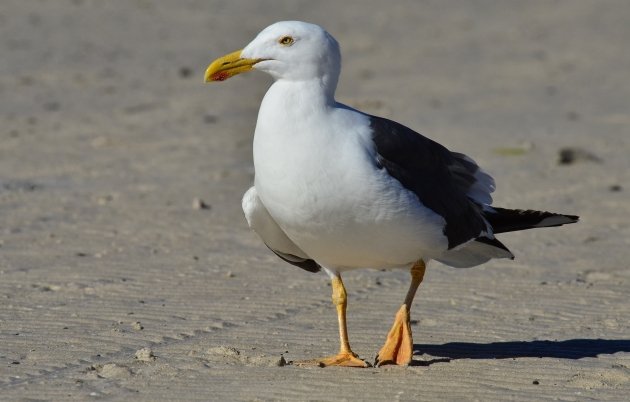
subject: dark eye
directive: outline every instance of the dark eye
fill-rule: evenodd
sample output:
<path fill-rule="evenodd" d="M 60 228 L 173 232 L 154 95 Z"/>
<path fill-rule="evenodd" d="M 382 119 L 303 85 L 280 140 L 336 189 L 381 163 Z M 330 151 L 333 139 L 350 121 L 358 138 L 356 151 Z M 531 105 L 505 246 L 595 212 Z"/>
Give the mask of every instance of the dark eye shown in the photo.
<path fill-rule="evenodd" d="M 282 36 L 284 37 L 280 38 L 278 42 L 282 45 L 287 46 L 293 45 L 294 41 L 293 37 L 289 36 Z"/>

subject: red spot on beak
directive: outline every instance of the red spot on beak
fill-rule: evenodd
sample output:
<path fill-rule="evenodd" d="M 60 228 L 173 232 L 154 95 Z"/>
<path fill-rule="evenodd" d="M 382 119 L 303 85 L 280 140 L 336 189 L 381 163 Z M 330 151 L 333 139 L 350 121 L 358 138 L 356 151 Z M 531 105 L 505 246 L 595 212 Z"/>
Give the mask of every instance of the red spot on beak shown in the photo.
<path fill-rule="evenodd" d="M 226 80 L 230 76 L 227 72 L 223 71 L 222 72 L 218 72 L 214 74 L 211 76 L 211 80 L 216 81 L 222 81 Z"/>

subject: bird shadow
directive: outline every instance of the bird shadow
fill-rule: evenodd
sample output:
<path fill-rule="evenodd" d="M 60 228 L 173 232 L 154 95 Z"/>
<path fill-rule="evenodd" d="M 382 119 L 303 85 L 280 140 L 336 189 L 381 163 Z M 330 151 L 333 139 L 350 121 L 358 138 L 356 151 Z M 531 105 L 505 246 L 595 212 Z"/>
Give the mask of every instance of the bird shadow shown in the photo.
<path fill-rule="evenodd" d="M 428 366 L 435 363 L 441 363 L 461 359 L 501 359 L 531 357 L 543 358 L 578 359 L 589 357 L 596 357 L 602 354 L 613 354 L 619 352 L 630 352 L 630 340 L 624 339 L 569 339 L 571 340 L 554 341 L 546 340 L 481 343 L 463 342 L 452 342 L 439 345 L 431 344 L 414 344 L 414 355 L 426 354 L 434 358 L 429 360 L 414 360 L 411 365 L 422 366 Z"/>

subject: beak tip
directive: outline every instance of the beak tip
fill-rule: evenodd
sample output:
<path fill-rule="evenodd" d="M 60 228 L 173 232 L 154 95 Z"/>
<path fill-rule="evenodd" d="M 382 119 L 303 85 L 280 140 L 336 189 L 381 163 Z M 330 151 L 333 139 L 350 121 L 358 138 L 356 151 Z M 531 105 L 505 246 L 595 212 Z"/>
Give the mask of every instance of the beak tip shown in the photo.
<path fill-rule="evenodd" d="M 213 75 L 210 67 L 208 67 L 205 72 L 204 77 L 204 83 L 208 83 L 212 82 L 212 75 Z"/>

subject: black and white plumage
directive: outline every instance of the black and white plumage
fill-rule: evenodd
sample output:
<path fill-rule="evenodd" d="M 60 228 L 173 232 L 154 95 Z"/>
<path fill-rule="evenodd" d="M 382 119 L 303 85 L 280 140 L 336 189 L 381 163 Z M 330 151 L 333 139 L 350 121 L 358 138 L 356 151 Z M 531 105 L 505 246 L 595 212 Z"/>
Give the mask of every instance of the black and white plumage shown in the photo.
<path fill-rule="evenodd" d="M 303 363 L 308 364 L 368 367 L 350 348 L 346 322 L 347 295 L 340 274 L 347 270 L 362 268 L 400 268 L 409 270 L 412 277 L 409 290 L 374 364 L 410 364 L 413 353 L 409 311 L 417 289 L 423 279 L 427 261 L 433 259 L 454 267 L 471 267 L 495 258 L 514 258 L 511 252 L 494 237 L 495 233 L 574 223 L 578 217 L 544 212 L 493 208 L 491 194 L 495 189 L 495 181 L 468 156 L 454 152 L 394 121 L 365 114 L 335 101 L 334 96 L 341 65 L 339 46 L 334 38 L 319 26 L 295 21 L 276 23 L 265 29 L 246 48 L 215 60 L 206 71 L 206 81 L 220 81 L 254 68 L 271 74 L 275 79 L 261 103 L 254 139 L 255 184 L 243 195 L 242 206 L 249 225 L 279 258 L 313 273 L 323 269 L 331 277 L 334 303 L 337 309 L 341 349 L 337 355 Z"/>
<path fill-rule="evenodd" d="M 233 60 L 221 59 L 208 69 L 207 80 L 221 80 L 252 68 L 270 73 L 276 80 L 262 100 L 254 140 L 255 185 L 243 196 L 243 209 L 249 224 L 271 250 L 285 261 L 312 272 L 324 267 L 330 274 L 358 268 L 407 268 L 416 261 L 433 259 L 455 267 L 475 266 L 494 258 L 513 258 L 512 253 L 494 237 L 495 233 L 539 227 L 556 226 L 577 221 L 578 217 L 544 212 L 493 208 L 491 194 L 495 189 L 494 180 L 466 155 L 450 151 L 441 145 L 394 121 L 366 114 L 334 101 L 334 94 L 340 70 L 340 53 L 337 41 L 319 26 L 299 22 L 281 22 L 266 28 Z"/>

